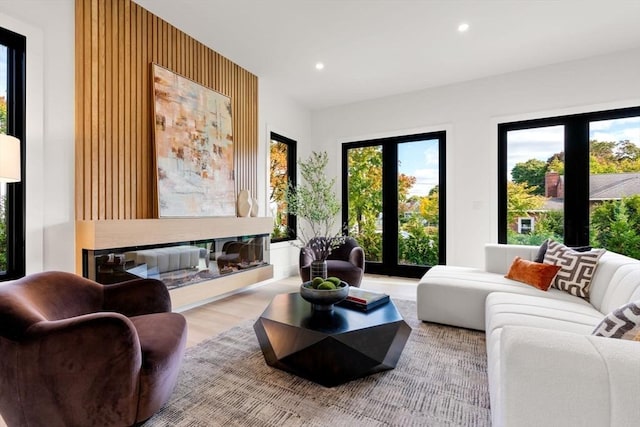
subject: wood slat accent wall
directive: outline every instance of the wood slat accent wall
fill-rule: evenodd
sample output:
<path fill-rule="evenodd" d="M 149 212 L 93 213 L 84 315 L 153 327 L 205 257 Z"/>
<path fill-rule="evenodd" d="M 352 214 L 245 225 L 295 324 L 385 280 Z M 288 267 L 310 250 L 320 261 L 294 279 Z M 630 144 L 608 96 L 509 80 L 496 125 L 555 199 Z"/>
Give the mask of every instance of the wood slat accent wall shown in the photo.
<path fill-rule="evenodd" d="M 255 197 L 257 193 L 258 117 L 258 80 L 256 76 L 129 0 L 76 0 L 76 195 L 76 219 L 84 220 L 153 218 L 157 216 L 152 114 L 153 110 L 150 75 L 152 63 L 156 63 L 199 83 L 231 97 L 232 105 L 236 190 L 248 188 Z"/>

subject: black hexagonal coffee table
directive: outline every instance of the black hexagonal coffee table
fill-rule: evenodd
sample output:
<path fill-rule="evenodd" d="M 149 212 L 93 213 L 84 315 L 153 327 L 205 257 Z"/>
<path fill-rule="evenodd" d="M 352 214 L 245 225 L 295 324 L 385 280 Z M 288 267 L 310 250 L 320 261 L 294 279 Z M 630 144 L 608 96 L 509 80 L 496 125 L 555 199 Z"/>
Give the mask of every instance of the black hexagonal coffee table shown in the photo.
<path fill-rule="evenodd" d="M 369 312 L 363 312 L 337 306 L 330 312 L 317 312 L 297 293 L 277 295 L 255 323 L 254 329 L 267 364 L 308 379 L 327 387 L 331 387 L 378 372 L 395 368 L 411 330 L 398 311 L 392 301 Z"/>

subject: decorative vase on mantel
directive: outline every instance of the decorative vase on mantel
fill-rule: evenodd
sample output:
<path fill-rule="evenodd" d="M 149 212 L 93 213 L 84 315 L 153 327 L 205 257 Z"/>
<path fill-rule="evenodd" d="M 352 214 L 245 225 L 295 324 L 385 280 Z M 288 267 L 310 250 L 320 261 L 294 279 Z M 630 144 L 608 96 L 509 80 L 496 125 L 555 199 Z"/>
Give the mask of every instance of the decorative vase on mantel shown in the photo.
<path fill-rule="evenodd" d="M 315 260 L 311 262 L 310 271 L 310 279 L 313 280 L 313 278 L 318 277 L 325 279 L 328 277 L 327 264 L 326 260 Z"/>

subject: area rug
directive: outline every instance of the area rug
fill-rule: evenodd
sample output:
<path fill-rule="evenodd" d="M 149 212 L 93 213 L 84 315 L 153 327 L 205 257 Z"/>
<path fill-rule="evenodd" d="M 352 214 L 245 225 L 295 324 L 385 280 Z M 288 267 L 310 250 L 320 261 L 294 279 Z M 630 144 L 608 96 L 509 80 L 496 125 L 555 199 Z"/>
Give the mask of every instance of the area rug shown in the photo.
<path fill-rule="evenodd" d="M 146 423 L 145 427 L 170 426 L 367 426 L 489 426 L 490 420 L 484 333 L 422 322 L 417 319 L 415 302 L 393 299 L 412 331 L 396 369 L 379 373 L 332 388 L 327 388 L 266 365 L 250 321 L 245 323 L 187 350 L 179 381 L 172 398 L 164 408 Z"/>

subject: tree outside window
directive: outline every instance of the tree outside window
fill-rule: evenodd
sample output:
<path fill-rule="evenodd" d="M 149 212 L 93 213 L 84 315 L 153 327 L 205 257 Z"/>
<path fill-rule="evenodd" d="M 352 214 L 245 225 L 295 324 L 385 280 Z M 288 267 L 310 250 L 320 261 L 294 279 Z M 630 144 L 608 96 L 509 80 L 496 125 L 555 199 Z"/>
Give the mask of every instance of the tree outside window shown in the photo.
<path fill-rule="evenodd" d="M 295 217 L 288 212 L 286 198 L 287 190 L 290 183 L 295 187 L 296 165 L 296 142 L 290 139 L 272 132 L 270 143 L 270 169 L 269 206 L 274 222 L 271 238 L 272 242 L 277 241 L 292 240 L 296 238 L 296 224 Z"/>

